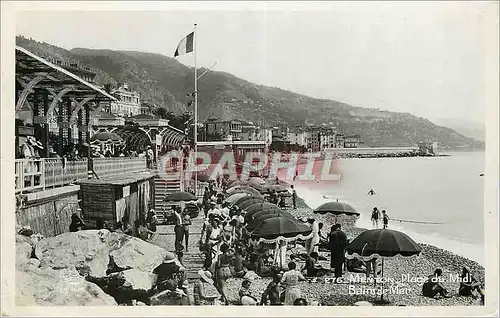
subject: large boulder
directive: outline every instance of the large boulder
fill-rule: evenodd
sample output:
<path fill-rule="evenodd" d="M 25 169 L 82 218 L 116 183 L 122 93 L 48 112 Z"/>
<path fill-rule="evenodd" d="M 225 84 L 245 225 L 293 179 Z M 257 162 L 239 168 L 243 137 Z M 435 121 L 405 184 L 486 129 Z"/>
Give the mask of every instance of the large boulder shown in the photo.
<path fill-rule="evenodd" d="M 110 255 L 117 267 L 124 269 L 138 269 L 145 272 L 151 272 L 162 263 L 165 258 L 167 251 L 162 248 L 144 241 L 140 239 L 120 233 L 110 233 L 108 239 L 108 243 L 111 250 Z"/>
<path fill-rule="evenodd" d="M 120 272 L 111 274 L 110 276 L 118 276 L 122 277 L 125 281 L 125 283 L 130 285 L 133 290 L 141 290 L 150 291 L 155 283 L 157 278 L 157 275 L 137 269 L 131 269 L 125 270 Z"/>
<path fill-rule="evenodd" d="M 98 286 L 83 279 L 78 273 L 75 268 L 67 268 L 60 270 L 55 270 L 51 268 L 40 268 L 28 267 L 24 270 L 16 270 L 16 305 L 21 306 L 90 306 L 117 305 L 116 301 L 110 296 L 103 292 Z"/>
<path fill-rule="evenodd" d="M 40 261 L 42 267 L 50 267 L 54 269 L 59 269 L 75 267 L 79 270 L 83 269 L 90 274 L 97 277 L 105 276 L 108 268 L 110 248 L 107 242 L 109 235 L 109 231 L 105 230 L 86 230 L 82 231 L 64 233 L 57 236 L 43 239 L 36 245 L 35 254 Z"/>

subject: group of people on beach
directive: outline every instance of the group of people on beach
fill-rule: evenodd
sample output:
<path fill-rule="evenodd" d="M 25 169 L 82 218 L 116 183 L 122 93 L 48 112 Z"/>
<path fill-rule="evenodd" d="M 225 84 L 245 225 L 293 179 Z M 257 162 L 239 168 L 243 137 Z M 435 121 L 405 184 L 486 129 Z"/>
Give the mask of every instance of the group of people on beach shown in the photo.
<path fill-rule="evenodd" d="M 381 213 L 377 207 L 374 207 L 371 214 L 371 219 L 373 227 L 374 228 L 379 228 L 379 220 L 382 219 L 383 229 L 389 228 L 388 227 L 389 221 L 389 217 L 387 214 L 386 210 L 382 210 Z"/>

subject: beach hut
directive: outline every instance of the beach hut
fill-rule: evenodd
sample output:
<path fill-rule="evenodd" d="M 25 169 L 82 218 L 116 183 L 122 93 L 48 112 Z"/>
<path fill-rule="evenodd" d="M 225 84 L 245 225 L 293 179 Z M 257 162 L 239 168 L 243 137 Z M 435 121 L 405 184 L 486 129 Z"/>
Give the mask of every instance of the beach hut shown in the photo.
<path fill-rule="evenodd" d="M 128 218 L 129 223 L 133 226 L 135 221 L 141 218 L 145 218 L 151 205 L 154 200 L 154 175 L 150 172 L 137 172 L 95 179 L 85 180 L 77 182 L 80 186 L 80 193 L 82 201 L 82 215 L 85 223 L 95 227 L 99 219 L 106 222 L 113 227 L 125 217 Z"/>

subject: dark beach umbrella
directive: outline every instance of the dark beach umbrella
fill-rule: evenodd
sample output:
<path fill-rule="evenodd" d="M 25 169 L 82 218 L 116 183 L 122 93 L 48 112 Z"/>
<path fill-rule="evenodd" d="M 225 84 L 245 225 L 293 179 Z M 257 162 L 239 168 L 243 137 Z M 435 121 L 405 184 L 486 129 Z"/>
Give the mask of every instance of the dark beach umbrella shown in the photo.
<path fill-rule="evenodd" d="M 337 201 L 335 202 L 328 202 L 321 205 L 313 211 L 315 212 L 313 213 L 323 214 L 330 213 L 336 215 L 346 214 L 347 215 L 355 215 L 359 217 L 360 213 L 356 211 L 353 207 L 346 203 Z"/>
<path fill-rule="evenodd" d="M 210 175 L 204 174 L 197 174 L 196 177 L 198 181 L 203 182 L 209 182 L 210 180 Z M 194 180 L 195 178 L 195 174 L 193 174 L 192 179 Z"/>
<path fill-rule="evenodd" d="M 267 192 L 269 193 L 273 190 L 278 193 L 283 192 L 288 192 L 288 189 L 285 187 L 281 185 L 272 185 L 267 187 Z"/>
<path fill-rule="evenodd" d="M 337 201 L 331 201 L 333 202 L 328 202 L 321 205 L 312 212 L 320 214 L 325 214 L 330 213 L 336 216 L 335 219 L 335 223 L 336 221 L 338 216 L 344 214 L 344 215 L 353 216 L 358 216 L 361 214 L 360 213 L 356 211 L 353 207 L 346 203 Z"/>
<path fill-rule="evenodd" d="M 244 198 L 242 197 L 253 196 L 249 193 L 245 192 L 235 192 L 228 196 L 225 200 L 227 202 L 231 205 L 239 199 Z"/>
<path fill-rule="evenodd" d="M 246 209 L 246 208 L 258 203 L 261 203 L 266 202 L 265 199 L 264 199 L 260 197 L 253 197 L 253 199 L 249 199 L 242 202 L 238 204 L 238 207 L 242 210 Z"/>
<path fill-rule="evenodd" d="M 399 256 L 409 257 L 420 254 L 421 248 L 418 243 L 417 243 L 407 235 L 398 231 L 387 229 L 374 229 L 370 230 L 364 231 L 349 244 L 346 249 L 346 258 L 358 258 L 366 261 L 371 259 L 382 258 L 382 278 L 383 274 L 384 258 Z M 381 298 L 383 301 L 383 293 Z"/>
<path fill-rule="evenodd" d="M 355 238 L 348 246 L 346 250 L 349 255 L 355 255 L 365 259 L 376 257 L 392 257 L 399 255 L 407 257 L 409 256 L 418 255 L 421 251 L 421 247 L 407 235 L 398 231 L 387 229 L 374 229 L 365 231 Z"/>
<path fill-rule="evenodd" d="M 198 199 L 197 198 L 194 194 L 187 192 L 183 191 L 179 191 L 166 195 L 164 201 L 171 202 L 178 202 L 195 201 Z"/>
<path fill-rule="evenodd" d="M 249 185 L 247 186 L 251 187 L 256 190 L 260 193 L 266 193 L 267 189 L 265 185 L 263 185 L 253 182 L 251 182 L 247 184 Z"/>
<path fill-rule="evenodd" d="M 264 199 L 259 197 L 247 196 L 248 197 L 244 197 L 237 200 L 233 205 L 237 206 L 241 209 L 243 210 L 242 206 L 246 206 L 245 207 L 258 203 L 264 202 Z"/>
<path fill-rule="evenodd" d="M 245 186 L 242 185 L 238 186 L 234 186 L 226 190 L 226 193 L 231 194 L 240 191 L 246 192 L 254 195 L 260 197 L 262 197 L 260 193 L 255 189 L 249 186 Z"/>
<path fill-rule="evenodd" d="M 252 237 L 263 239 L 269 242 L 276 241 L 282 239 L 286 239 L 291 240 L 296 239 L 300 237 L 304 237 L 310 234 L 312 230 L 310 227 L 294 219 L 284 216 L 277 216 L 275 217 L 268 218 L 259 223 L 251 233 Z"/>
<path fill-rule="evenodd" d="M 283 211 L 276 205 L 268 202 L 260 202 L 262 203 L 257 203 L 250 206 L 243 210 L 245 211 L 244 217 L 246 222 L 249 223 L 254 219 L 254 215 L 258 213 L 260 213 L 264 211 L 271 212 L 279 212 Z"/>
<path fill-rule="evenodd" d="M 279 195 L 281 197 L 292 197 L 292 194 L 290 192 L 286 191 L 287 192 L 280 192 Z"/>
<path fill-rule="evenodd" d="M 251 182 L 243 180 L 236 180 L 231 182 L 227 185 L 230 187 L 245 185 L 250 185 Z"/>
<path fill-rule="evenodd" d="M 279 216 L 291 218 L 294 218 L 294 216 L 288 212 L 283 210 L 279 211 L 275 210 L 271 211 L 264 211 L 257 213 L 253 214 L 251 219 L 247 226 L 247 229 L 251 231 L 252 230 L 256 228 L 263 220 L 270 218 Z"/>

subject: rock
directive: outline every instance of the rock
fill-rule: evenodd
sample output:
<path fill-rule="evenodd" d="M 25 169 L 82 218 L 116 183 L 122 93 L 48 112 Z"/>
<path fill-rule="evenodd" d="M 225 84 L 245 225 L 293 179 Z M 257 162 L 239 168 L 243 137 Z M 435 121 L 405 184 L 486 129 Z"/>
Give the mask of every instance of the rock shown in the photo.
<path fill-rule="evenodd" d="M 131 288 L 135 290 L 143 290 L 148 291 L 152 289 L 154 284 L 156 281 L 157 275 L 153 274 L 149 272 L 145 272 L 139 269 L 130 269 L 120 272 L 111 274 L 110 276 L 119 276 L 123 278 L 126 283 L 130 284 Z"/>
<path fill-rule="evenodd" d="M 27 271 L 30 269 L 38 268 L 40 266 L 40 262 L 38 259 L 32 258 L 27 259 L 17 262 L 19 261 L 16 260 L 16 268 L 20 270 Z"/>
<path fill-rule="evenodd" d="M 359 301 L 354 304 L 356 306 L 373 306 L 370 302 L 366 301 Z"/>
<path fill-rule="evenodd" d="M 166 255 L 167 251 L 162 248 L 139 239 L 120 233 L 112 233 L 108 238 L 108 243 L 111 250 L 110 255 L 117 266 L 124 269 L 131 268 L 138 269 L 145 272 L 152 272 L 156 267 L 162 263 Z"/>
<path fill-rule="evenodd" d="M 44 306 L 93 306 L 116 305 L 115 300 L 110 296 L 106 294 L 97 286 L 84 280 L 78 273 L 75 268 L 69 268 L 61 270 L 55 270 L 51 268 L 28 268 L 26 271 L 16 270 L 16 305 L 21 306 L 29 306 L 33 305 Z"/>
<path fill-rule="evenodd" d="M 16 243 L 15 248 L 16 246 L 16 265 L 30 258 L 32 254 L 33 248 L 29 243 L 25 242 L 20 242 L 22 243 Z"/>
<path fill-rule="evenodd" d="M 43 239 L 36 245 L 35 253 L 37 257 L 41 262 L 42 267 L 48 266 L 54 269 L 59 269 L 72 267 L 88 269 L 89 274 L 98 277 L 106 276 L 106 271 L 108 267 L 110 248 L 106 241 L 106 238 L 102 238 L 103 231 L 91 230 L 86 230 L 82 231 L 64 233 L 54 237 Z"/>

